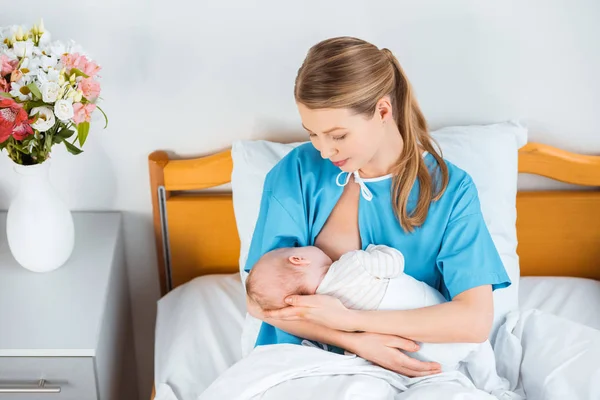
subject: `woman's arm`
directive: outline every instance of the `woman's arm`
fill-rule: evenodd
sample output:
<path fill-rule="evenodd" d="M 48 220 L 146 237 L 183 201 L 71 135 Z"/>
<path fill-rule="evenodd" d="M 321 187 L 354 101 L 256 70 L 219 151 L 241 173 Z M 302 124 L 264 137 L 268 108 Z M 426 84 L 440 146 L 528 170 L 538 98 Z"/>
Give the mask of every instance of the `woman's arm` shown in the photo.
<path fill-rule="evenodd" d="M 299 337 L 339 347 L 355 354 L 378 365 L 409 377 L 424 376 L 441 372 L 441 367 L 438 363 L 430 362 L 423 362 L 410 357 L 398 350 L 413 352 L 419 350 L 419 346 L 412 341 L 396 336 L 364 332 L 360 333 L 350 332 L 333 329 L 313 322 L 305 321 L 290 321 L 268 318 L 256 303 L 247 297 L 247 305 L 249 313 L 253 316 L 280 329 Z"/>
<path fill-rule="evenodd" d="M 428 307 L 409 310 L 370 311 L 348 310 L 337 298 L 321 295 L 299 296 L 289 296 L 291 307 L 266 312 L 266 316 L 272 320 L 295 321 L 309 321 L 335 329 L 347 331 L 361 331 L 398 336 L 420 342 L 435 343 L 460 342 L 464 343 L 483 342 L 488 338 L 493 320 L 493 300 L 491 286 L 487 285 L 466 290 L 451 301 Z"/>
<path fill-rule="evenodd" d="M 491 286 L 487 285 L 467 290 L 457 296 L 451 301 L 436 305 L 417 309 L 397 311 L 371 311 L 349 310 L 352 315 L 352 325 L 350 330 L 362 331 L 367 330 L 380 333 L 397 335 L 421 342 L 436 343 L 464 342 L 468 343 L 481 342 L 487 341 L 493 322 L 493 300 Z"/>

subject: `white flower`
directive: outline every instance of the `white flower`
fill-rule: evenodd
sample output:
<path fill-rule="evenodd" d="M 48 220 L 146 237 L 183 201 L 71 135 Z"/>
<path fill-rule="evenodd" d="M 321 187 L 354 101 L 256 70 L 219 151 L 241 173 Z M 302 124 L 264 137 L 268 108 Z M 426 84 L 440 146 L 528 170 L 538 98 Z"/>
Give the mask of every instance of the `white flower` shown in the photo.
<path fill-rule="evenodd" d="M 40 66 L 44 71 L 48 71 L 50 68 L 54 68 L 56 67 L 58 62 L 58 58 L 55 56 L 49 56 L 44 55 L 40 56 Z"/>
<path fill-rule="evenodd" d="M 83 94 L 82 90 L 78 89 L 77 90 L 73 98 L 75 102 L 81 102 L 82 98 L 83 98 Z"/>
<path fill-rule="evenodd" d="M 41 85 L 42 100 L 47 103 L 54 103 L 58 98 L 60 90 L 61 89 L 59 84 L 55 82 L 46 82 Z"/>
<path fill-rule="evenodd" d="M 72 101 L 63 99 L 57 101 L 54 106 L 54 112 L 57 118 L 62 121 L 65 122 L 72 118 L 74 115 L 73 105 Z"/>
<path fill-rule="evenodd" d="M 12 42 L 16 41 L 16 36 L 20 26 L 18 25 L 13 25 L 2 29 L 1 35 L 3 39 L 8 39 Z"/>
<path fill-rule="evenodd" d="M 3 55 L 4 54 L 12 60 L 17 59 L 16 52 L 15 54 L 14 49 L 10 48 L 8 50 L 4 51 L 3 50 Z"/>
<path fill-rule="evenodd" d="M 37 79 L 39 83 L 54 82 L 60 84 L 60 71 L 57 70 L 53 68 L 49 68 L 46 74 L 43 70 L 39 70 L 37 74 Z"/>
<path fill-rule="evenodd" d="M 29 58 L 23 58 L 21 64 L 20 68 L 19 68 L 24 75 L 29 76 L 33 76 L 37 75 L 38 72 L 40 67 L 40 61 L 38 57 L 32 58 L 27 57 Z"/>
<path fill-rule="evenodd" d="M 83 50 L 82 46 L 78 44 L 73 40 L 71 39 L 66 46 L 65 52 L 70 54 L 77 53 L 86 56 L 89 60 L 90 58 L 87 53 Z"/>
<path fill-rule="evenodd" d="M 49 44 L 46 49 L 46 53 L 56 57 L 59 58 L 64 54 L 66 53 L 66 49 L 65 45 L 61 42 L 60 41 L 56 41 Z"/>
<path fill-rule="evenodd" d="M 14 51 L 17 56 L 22 58 L 25 57 L 31 57 L 33 54 L 33 50 L 35 46 L 32 40 L 28 39 L 27 41 L 18 41 L 14 43 L 13 47 Z"/>
<path fill-rule="evenodd" d="M 39 42 L 40 46 L 49 44 L 51 41 L 51 36 L 50 32 L 46 31 L 44 31 L 39 40 Z"/>
<path fill-rule="evenodd" d="M 27 101 L 32 99 L 32 95 L 30 91 L 26 86 L 28 85 L 28 81 L 25 77 L 11 84 L 11 89 L 10 93 L 13 97 L 17 98 L 21 101 Z"/>
<path fill-rule="evenodd" d="M 30 112 L 30 116 L 38 115 L 38 119 L 30 126 L 40 132 L 44 132 L 48 130 L 54 126 L 56 121 L 53 110 L 51 108 L 44 106 L 39 107 L 34 107 Z"/>

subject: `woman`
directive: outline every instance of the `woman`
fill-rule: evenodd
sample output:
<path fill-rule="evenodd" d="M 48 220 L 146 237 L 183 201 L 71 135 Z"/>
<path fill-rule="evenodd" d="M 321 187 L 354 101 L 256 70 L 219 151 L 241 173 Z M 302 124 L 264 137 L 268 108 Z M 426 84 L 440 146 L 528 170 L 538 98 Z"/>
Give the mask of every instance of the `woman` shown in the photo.
<path fill-rule="evenodd" d="M 322 249 L 334 261 L 347 251 L 366 248 L 370 243 L 391 246 L 403 252 L 406 262 L 405 272 L 439 290 L 449 302 L 421 309 L 398 311 L 355 311 L 347 309 L 335 298 L 324 296 L 290 296 L 288 308 L 266 312 L 248 300 L 249 313 L 263 321 L 256 345 L 301 342 L 303 338 L 350 351 L 374 363 L 410 377 L 440 373 L 439 364 L 419 361 L 400 351 L 412 352 L 418 349 L 416 342 L 484 342 L 490 333 L 493 317 L 493 290 L 510 286 L 510 281 L 482 217 L 476 186 L 467 173 L 444 159 L 434 147 L 426 122 L 400 64 L 391 52 L 355 38 L 339 37 L 323 41 L 312 47 L 297 75 L 294 94 L 303 125 L 310 137 L 310 143 L 295 148 L 270 171 L 265 181 L 261 207 L 245 269 L 249 270 L 264 253 L 279 247 L 314 245 Z"/>

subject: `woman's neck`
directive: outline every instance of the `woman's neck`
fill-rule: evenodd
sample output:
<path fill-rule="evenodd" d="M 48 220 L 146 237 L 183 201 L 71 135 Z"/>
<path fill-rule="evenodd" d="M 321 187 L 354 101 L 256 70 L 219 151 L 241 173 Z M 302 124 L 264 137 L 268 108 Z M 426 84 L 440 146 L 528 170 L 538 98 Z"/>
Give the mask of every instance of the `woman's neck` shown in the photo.
<path fill-rule="evenodd" d="M 359 171 L 360 176 L 364 178 L 374 178 L 384 176 L 390 173 L 395 165 L 397 164 L 403 149 L 403 140 L 398 128 L 395 124 L 389 124 L 379 149 L 368 163 L 362 168 Z"/>

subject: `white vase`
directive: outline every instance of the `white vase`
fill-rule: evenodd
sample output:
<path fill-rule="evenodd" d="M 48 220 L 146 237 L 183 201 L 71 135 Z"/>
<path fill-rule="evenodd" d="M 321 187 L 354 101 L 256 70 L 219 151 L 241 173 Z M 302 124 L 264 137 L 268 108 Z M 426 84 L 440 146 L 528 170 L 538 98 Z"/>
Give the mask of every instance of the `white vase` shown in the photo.
<path fill-rule="evenodd" d="M 26 269 L 36 272 L 47 272 L 57 269 L 69 259 L 74 247 L 74 226 L 71 213 L 66 204 L 59 196 L 49 180 L 49 160 L 40 164 L 28 166 L 14 164 L 14 170 L 17 174 L 19 179 L 19 188 L 8 209 L 6 225 L 8 243 L 11 253 L 19 264 Z"/>

